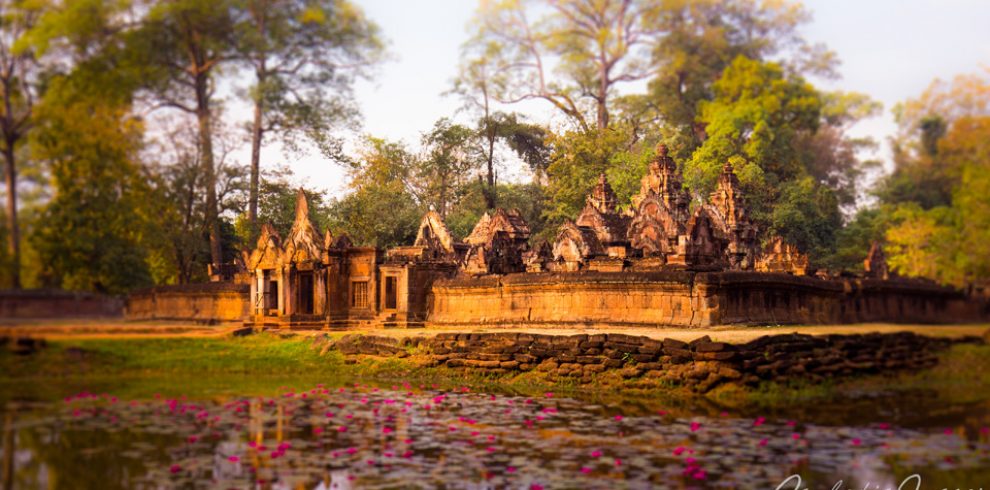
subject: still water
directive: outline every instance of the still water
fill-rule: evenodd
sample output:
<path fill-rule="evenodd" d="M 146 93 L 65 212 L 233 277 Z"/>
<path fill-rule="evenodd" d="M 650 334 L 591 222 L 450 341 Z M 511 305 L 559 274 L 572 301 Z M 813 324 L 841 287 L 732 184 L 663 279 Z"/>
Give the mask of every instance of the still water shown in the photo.
<path fill-rule="evenodd" d="M 3 490 L 43 488 L 99 489 L 230 488 L 285 489 L 430 488 L 498 489 L 737 488 L 889 489 L 990 488 L 990 408 L 984 403 L 963 405 L 943 402 L 931 394 L 817 403 L 812 407 L 763 413 L 754 409 L 728 409 L 707 403 L 595 398 L 590 395 L 483 393 L 465 387 L 447 388 L 418 384 L 308 383 L 242 395 L 224 389 L 189 396 L 181 393 L 114 394 L 111 390 L 90 391 L 74 388 L 57 396 L 21 396 L 7 392 L 3 404 Z"/>

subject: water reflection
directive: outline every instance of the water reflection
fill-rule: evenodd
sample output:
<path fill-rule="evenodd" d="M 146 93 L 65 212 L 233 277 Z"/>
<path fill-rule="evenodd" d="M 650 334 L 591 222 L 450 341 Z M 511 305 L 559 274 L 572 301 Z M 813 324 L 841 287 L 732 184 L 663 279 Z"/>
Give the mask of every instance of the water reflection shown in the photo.
<path fill-rule="evenodd" d="M 446 392 L 407 384 L 384 389 L 360 385 L 314 387 L 304 391 L 287 391 L 275 397 L 238 397 L 203 400 L 157 396 L 140 400 L 122 400 L 108 394 L 78 393 L 56 404 L 9 403 L 4 416 L 3 488 L 246 488 L 269 489 L 434 488 L 492 489 L 497 488 L 774 488 L 790 474 L 800 474 L 810 488 L 830 488 L 840 479 L 850 488 L 862 488 L 866 484 L 895 487 L 907 475 L 920 472 L 927 481 L 968 488 L 987 480 L 990 457 L 985 411 L 966 418 L 967 425 L 932 428 L 907 428 L 886 423 L 834 425 L 768 416 L 692 413 L 652 408 L 625 412 L 619 407 L 547 395 L 532 398 L 475 393 L 465 389 Z"/>

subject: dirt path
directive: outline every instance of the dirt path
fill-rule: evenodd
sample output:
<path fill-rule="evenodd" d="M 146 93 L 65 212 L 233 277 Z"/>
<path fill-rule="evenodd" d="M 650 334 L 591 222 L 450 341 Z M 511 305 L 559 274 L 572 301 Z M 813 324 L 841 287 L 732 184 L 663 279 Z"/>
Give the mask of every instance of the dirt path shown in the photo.
<path fill-rule="evenodd" d="M 440 332 L 518 332 L 561 335 L 600 333 L 620 333 L 658 338 L 671 338 L 688 341 L 708 334 L 715 340 L 735 343 L 748 341 L 763 335 L 790 333 L 817 335 L 835 334 L 884 333 L 907 331 L 925 335 L 942 337 L 983 336 L 990 331 L 990 324 L 964 324 L 934 325 L 867 323 L 865 324 L 837 325 L 752 327 L 671 328 L 586 326 L 554 328 L 542 327 L 499 327 L 483 326 L 469 329 L 461 328 L 382 329 L 372 328 L 332 331 L 333 335 L 356 333 L 396 337 L 431 336 Z M 51 339 L 86 338 L 142 338 L 223 337 L 243 328 L 241 324 L 232 323 L 212 326 L 185 322 L 131 322 L 118 319 L 95 319 L 61 320 L 36 320 L 18 323 L 0 323 L 0 336 L 27 336 Z M 299 335 L 317 335 L 325 332 L 319 331 L 293 331 Z"/>

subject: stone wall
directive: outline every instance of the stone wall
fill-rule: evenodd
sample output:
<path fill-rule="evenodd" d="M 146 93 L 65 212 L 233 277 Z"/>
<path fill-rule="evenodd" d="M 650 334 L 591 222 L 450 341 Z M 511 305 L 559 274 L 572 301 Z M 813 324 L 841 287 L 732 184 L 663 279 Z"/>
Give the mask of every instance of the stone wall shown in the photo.
<path fill-rule="evenodd" d="M 111 317 L 120 316 L 125 302 L 119 298 L 84 292 L 72 292 L 56 290 L 1 290 L 0 295 L 0 318 L 7 319 L 87 317 Z"/>
<path fill-rule="evenodd" d="M 388 337 L 347 335 L 332 345 L 345 355 L 368 355 L 390 357 L 409 357 L 413 353 L 424 358 L 427 365 L 476 370 L 486 373 L 507 374 L 533 371 L 544 374 L 547 379 L 572 378 L 583 383 L 592 382 L 596 375 L 613 372 L 624 378 L 654 380 L 666 384 L 686 387 L 698 392 L 706 392 L 722 384 L 735 383 L 752 386 L 764 381 L 802 380 L 812 382 L 843 376 L 928 368 L 938 363 L 937 353 L 955 342 L 982 343 L 983 339 L 972 337 L 952 340 L 922 336 L 911 333 L 813 336 L 796 334 L 764 336 L 744 344 L 713 342 L 707 335 L 688 343 L 671 339 L 658 339 L 620 334 L 589 334 L 562 336 L 516 333 L 442 333 L 433 337 L 400 339 Z"/>
<path fill-rule="evenodd" d="M 209 283 L 173 286 L 162 286 L 136 292 L 128 296 L 125 311 L 125 317 L 130 320 L 187 320 L 210 323 L 228 321 L 242 321 L 250 312 L 249 285 L 226 282 Z"/>
<path fill-rule="evenodd" d="M 990 317 L 987 303 L 968 300 L 961 292 L 922 281 L 908 280 L 827 280 L 783 274 L 742 272 L 625 271 L 611 272 L 539 273 L 480 277 L 463 276 L 434 283 L 429 322 L 437 325 L 518 324 L 566 325 L 571 324 L 705 327 L 730 324 L 816 324 L 872 322 L 878 321 L 924 323 L 976 321 Z"/>

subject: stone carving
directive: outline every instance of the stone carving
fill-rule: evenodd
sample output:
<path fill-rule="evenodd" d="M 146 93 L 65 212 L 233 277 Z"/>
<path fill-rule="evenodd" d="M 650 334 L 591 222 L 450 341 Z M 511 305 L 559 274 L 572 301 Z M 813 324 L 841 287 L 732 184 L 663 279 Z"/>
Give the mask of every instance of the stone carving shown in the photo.
<path fill-rule="evenodd" d="M 757 238 L 757 228 L 748 217 L 748 213 L 745 207 L 739 181 L 730 163 L 725 163 L 716 188 L 712 193 L 709 199 L 709 204 L 705 205 L 714 224 L 718 234 L 726 243 L 724 254 L 727 268 L 734 270 L 746 270 L 752 268 L 759 250 Z"/>
<path fill-rule="evenodd" d="M 579 226 L 573 222 L 568 221 L 561 226 L 556 237 L 552 252 L 554 260 L 560 264 L 562 269 L 572 271 L 581 269 L 588 259 L 598 256 L 605 255 L 605 251 L 595 231 L 588 227 Z"/>
<path fill-rule="evenodd" d="M 309 219 L 308 210 L 308 204 L 304 192 L 300 189 L 297 193 L 295 213 L 295 219 L 283 246 L 284 259 L 295 264 L 321 262 L 324 240 Z"/>
<path fill-rule="evenodd" d="M 491 214 L 485 213 L 465 241 L 468 247 L 464 263 L 464 271 L 473 274 L 482 274 L 486 273 L 501 274 L 525 271 L 523 255 L 529 251 L 528 240 L 531 232 L 529 226 L 518 211 L 498 208 Z"/>
<path fill-rule="evenodd" d="M 463 244 L 456 242 L 453 238 L 442 218 L 437 212 L 431 210 L 424 215 L 421 221 L 413 247 L 422 247 L 422 258 L 432 260 L 443 260 L 457 263 L 467 247 Z"/>
<path fill-rule="evenodd" d="M 883 249 L 882 245 L 875 241 L 872 243 L 866 259 L 864 261 L 864 271 L 866 277 L 886 280 L 890 278 L 890 273 Z"/>
<path fill-rule="evenodd" d="M 769 242 L 763 253 L 756 262 L 756 270 L 760 272 L 766 272 L 785 273 L 802 276 L 808 274 L 809 261 L 807 256 L 800 252 L 797 247 L 792 244 L 785 242 L 783 238 L 779 236 L 774 236 Z"/>
<path fill-rule="evenodd" d="M 538 245 L 528 252 L 523 255 L 523 260 L 525 264 L 527 272 L 544 272 L 548 270 L 548 266 L 554 259 L 552 247 L 546 240 L 542 240 Z"/>

